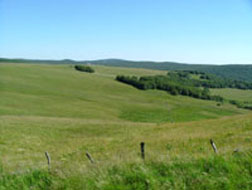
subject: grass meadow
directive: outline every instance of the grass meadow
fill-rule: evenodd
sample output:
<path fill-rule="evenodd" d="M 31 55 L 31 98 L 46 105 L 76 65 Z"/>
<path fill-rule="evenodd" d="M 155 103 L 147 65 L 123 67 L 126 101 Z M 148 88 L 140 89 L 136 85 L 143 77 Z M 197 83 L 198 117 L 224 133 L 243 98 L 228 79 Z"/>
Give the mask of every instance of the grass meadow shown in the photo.
<path fill-rule="evenodd" d="M 215 95 L 219 95 L 225 98 L 230 100 L 234 100 L 243 101 L 252 102 L 252 90 L 247 90 L 233 89 L 227 88 L 225 89 L 211 89 L 211 93 Z"/>
<path fill-rule="evenodd" d="M 251 154 L 252 136 L 252 111 L 237 108 L 227 103 L 218 106 L 216 102 L 201 100 L 180 96 L 173 96 L 163 91 L 153 90 L 142 91 L 114 80 L 115 76 L 120 74 L 141 76 L 148 75 L 165 74 L 165 71 L 98 66 L 93 66 L 96 72 L 92 74 L 75 71 L 73 65 L 66 65 L 0 64 L 0 189 L 149 189 L 252 189 L 252 158 Z M 140 156 L 140 144 L 143 140 L 146 144 L 146 158 L 144 162 Z M 208 141 L 213 138 L 219 150 L 218 156 L 214 154 Z M 44 151 L 49 151 L 52 161 L 50 171 L 48 170 Z M 96 164 L 91 164 L 85 156 L 87 150 L 92 156 Z M 246 91 L 246 100 L 252 100 L 250 91 Z M 232 93 L 238 99 L 242 99 L 244 95 Z M 235 148 L 240 151 L 234 153 Z"/>

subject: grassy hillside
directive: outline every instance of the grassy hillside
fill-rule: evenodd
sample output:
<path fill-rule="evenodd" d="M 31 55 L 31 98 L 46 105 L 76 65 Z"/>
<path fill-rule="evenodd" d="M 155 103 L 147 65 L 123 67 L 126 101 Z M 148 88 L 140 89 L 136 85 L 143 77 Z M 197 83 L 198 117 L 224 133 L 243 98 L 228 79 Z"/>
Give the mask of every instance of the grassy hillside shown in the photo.
<path fill-rule="evenodd" d="M 202 71 L 207 73 L 214 74 L 218 76 L 232 79 L 248 81 L 252 82 L 252 65 L 215 65 L 193 64 L 189 64 L 173 62 L 163 62 L 141 61 L 132 61 L 113 59 L 108 59 L 106 60 L 84 61 L 84 63 L 87 63 L 97 65 L 117 66 L 121 67 L 140 68 L 144 68 L 162 70 L 193 70 Z"/>
<path fill-rule="evenodd" d="M 11 65 L 1 65 L 1 74 L 0 78 L 2 91 L 1 95 L 0 114 L 7 115 L 45 116 L 90 119 L 117 120 L 124 120 L 145 122 L 180 121 L 189 121 L 207 118 L 216 118 L 222 115 L 230 115 L 243 112 L 243 110 L 238 110 L 225 104 L 222 108 L 217 107 L 215 102 L 207 101 L 201 101 L 183 97 L 175 97 L 162 92 L 152 90 L 144 92 L 120 83 L 114 80 L 115 74 L 131 72 L 134 76 L 141 73 L 146 74 L 152 72 L 154 75 L 163 71 L 135 70 L 112 68 L 109 69 L 104 67 L 95 67 L 97 73 L 93 74 L 77 72 L 72 66 L 66 65 Z"/>
<path fill-rule="evenodd" d="M 245 101 L 252 102 L 252 90 L 245 90 L 233 89 L 227 88 L 225 89 L 211 89 L 211 93 L 217 95 L 219 95 L 226 98 L 227 99 L 242 101 Z"/>
<path fill-rule="evenodd" d="M 236 105 L 241 108 L 244 108 L 252 110 L 252 90 L 246 90 L 232 89 L 226 88 L 224 89 L 211 89 L 211 94 L 221 96 L 225 98 L 225 99 L 230 101 L 232 104 Z"/>
<path fill-rule="evenodd" d="M 118 189 L 160 189 L 203 188 L 202 184 L 217 189 L 241 187 L 242 185 L 248 189 L 251 185 L 251 158 L 249 154 L 251 150 L 252 134 L 252 116 L 251 112 L 226 104 L 218 107 L 214 101 L 199 100 L 180 96 L 172 96 L 165 92 L 154 90 L 142 91 L 114 80 L 115 76 L 121 74 L 138 76 L 164 74 L 164 71 L 110 67 L 94 66 L 95 73 L 91 74 L 76 71 L 72 65 L 42 65 L 20 64 L 0 64 L 0 150 L 1 154 L 0 181 L 0 189 Z M 146 160 L 144 164 L 139 155 L 139 144 L 142 140 L 146 143 Z M 210 138 L 214 139 L 219 149 L 220 156 L 214 156 L 209 143 Z M 44 154 L 45 150 L 49 152 L 52 158 L 51 172 L 47 172 L 47 164 Z M 97 164 L 91 165 L 84 155 L 87 149 Z M 240 153 L 233 155 L 233 150 L 239 147 Z M 235 176 L 239 176 L 242 170 L 244 175 L 236 180 Z M 193 183 L 189 183 L 195 176 L 197 176 L 197 180 Z M 231 173 L 233 178 L 228 177 Z"/>
<path fill-rule="evenodd" d="M 189 64 L 173 62 L 165 62 L 143 61 L 132 61 L 117 59 L 92 60 L 88 61 L 76 61 L 67 59 L 63 60 L 38 60 L 16 59 L 10 59 L 0 58 L 0 63 L 25 63 L 36 64 L 34 63 L 43 64 L 88 64 L 97 65 L 112 66 L 121 67 L 136 68 L 140 68 L 160 70 L 195 70 L 202 71 L 207 73 L 214 74 L 218 76 L 232 79 L 252 82 L 252 65 L 216 65 L 194 64 Z"/>

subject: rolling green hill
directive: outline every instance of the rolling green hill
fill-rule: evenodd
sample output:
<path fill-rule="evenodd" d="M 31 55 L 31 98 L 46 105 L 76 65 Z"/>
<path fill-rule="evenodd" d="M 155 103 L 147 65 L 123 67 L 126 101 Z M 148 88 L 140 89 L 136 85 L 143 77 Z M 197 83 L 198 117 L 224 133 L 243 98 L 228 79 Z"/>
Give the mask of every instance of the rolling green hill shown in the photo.
<path fill-rule="evenodd" d="M 132 75 L 136 76 L 165 74 L 167 71 L 145 69 L 93 66 L 95 73 L 77 72 L 72 64 L 38 64 L 23 64 L 1 63 L 0 68 L 0 167 L 0 189 L 147 189 L 179 189 L 183 188 L 194 189 L 204 188 L 223 189 L 243 187 L 249 189 L 251 185 L 251 165 L 252 119 L 251 112 L 226 103 L 220 106 L 213 101 L 202 100 L 181 96 L 173 96 L 163 91 L 153 90 L 142 91 L 130 86 L 116 81 L 115 76 L 120 75 Z M 143 140 L 146 144 L 146 159 L 143 163 L 139 154 L 139 144 Z M 209 141 L 210 137 L 214 139 L 219 149 L 219 156 L 214 156 Z M 44 151 L 48 151 L 52 159 L 50 172 L 47 171 L 47 162 L 44 155 Z M 95 160 L 95 164 L 90 164 L 85 155 L 87 150 Z M 234 154 L 233 150 L 238 148 L 239 152 Z"/>
<path fill-rule="evenodd" d="M 220 96 L 225 98 L 225 99 L 230 101 L 237 105 L 239 107 L 248 107 L 246 108 L 251 109 L 252 105 L 252 90 L 243 90 L 235 89 L 226 88 L 222 89 L 211 89 L 211 94 Z"/>
<path fill-rule="evenodd" d="M 88 61 L 76 61 L 67 59 L 63 60 L 38 60 L 16 59 L 10 59 L 0 58 L 0 63 L 28 63 L 51 64 L 90 64 L 95 65 L 114 66 L 119 67 L 140 68 L 160 70 L 195 70 L 202 71 L 207 73 L 214 74 L 221 77 L 229 78 L 238 80 L 242 80 L 252 82 L 252 65 L 216 65 L 194 64 L 188 64 L 172 62 L 164 62 L 142 61 L 132 61 L 117 59 L 92 60 Z"/>
<path fill-rule="evenodd" d="M 189 121 L 207 118 L 214 118 L 219 117 L 219 114 L 226 115 L 230 115 L 242 112 L 228 105 L 218 108 L 215 102 L 194 100 L 194 99 L 182 97 L 175 97 L 163 92 L 152 90 L 144 92 L 120 83 L 114 80 L 116 73 L 127 72 L 127 69 L 113 68 L 109 68 L 110 72 L 106 72 L 106 68 L 98 66 L 94 68 L 98 71 L 93 74 L 76 72 L 75 69 L 68 65 L 20 65 L 6 64 L 1 66 L 1 74 L 0 78 L 2 91 L 1 96 L 0 112 L 3 116 L 7 114 L 14 115 L 48 116 L 57 117 L 69 117 L 91 119 L 119 120 L 122 119 L 133 121 L 147 122 L 178 121 Z M 154 73 L 162 73 L 162 71 L 156 71 L 140 70 L 141 74 Z M 130 70 L 132 74 L 139 72 L 138 69 Z"/>
<path fill-rule="evenodd" d="M 219 95 L 220 95 L 228 99 L 241 101 L 245 101 L 252 102 L 252 90 L 244 90 L 234 89 L 227 88 L 223 89 L 211 89 L 212 94 Z"/>
<path fill-rule="evenodd" d="M 84 63 L 87 63 L 97 65 L 116 66 L 121 67 L 140 68 L 144 68 L 162 70 L 193 70 L 202 71 L 207 73 L 214 74 L 221 77 L 229 78 L 239 80 L 250 81 L 251 83 L 252 79 L 252 65 L 216 65 L 194 64 L 189 64 L 173 62 L 163 62 L 141 61 L 132 61 L 113 59 L 108 59 L 106 60 L 84 61 Z"/>

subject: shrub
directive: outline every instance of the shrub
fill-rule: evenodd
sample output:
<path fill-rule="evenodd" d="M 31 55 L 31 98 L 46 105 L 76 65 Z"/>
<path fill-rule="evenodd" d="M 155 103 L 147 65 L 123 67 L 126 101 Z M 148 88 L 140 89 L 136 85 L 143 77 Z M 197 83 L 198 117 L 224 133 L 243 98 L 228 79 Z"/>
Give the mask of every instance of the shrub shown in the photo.
<path fill-rule="evenodd" d="M 81 65 L 76 65 L 75 68 L 76 70 L 84 72 L 93 73 L 95 72 L 93 68 L 89 66 Z"/>

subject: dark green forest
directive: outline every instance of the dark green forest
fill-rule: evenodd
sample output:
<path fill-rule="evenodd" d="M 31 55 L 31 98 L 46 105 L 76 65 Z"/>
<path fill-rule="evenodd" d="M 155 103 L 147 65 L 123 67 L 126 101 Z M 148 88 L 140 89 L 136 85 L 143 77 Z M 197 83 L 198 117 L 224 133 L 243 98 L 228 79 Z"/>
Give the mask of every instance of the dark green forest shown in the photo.
<path fill-rule="evenodd" d="M 133 86 L 139 89 L 143 90 L 154 89 L 163 90 L 173 95 L 180 95 L 187 96 L 200 99 L 208 100 L 212 100 L 220 102 L 224 102 L 224 98 L 220 96 L 215 96 L 210 94 L 209 88 L 233 88 L 245 90 L 248 89 L 252 89 L 252 83 L 224 78 L 219 77 L 212 74 L 208 74 L 200 71 L 193 71 L 171 71 L 166 74 L 168 75 L 144 76 L 140 77 L 132 76 L 123 76 L 121 75 L 116 77 L 116 80 Z M 242 102 L 230 100 L 229 102 L 241 108 L 250 109 L 252 107 L 247 105 Z"/>

